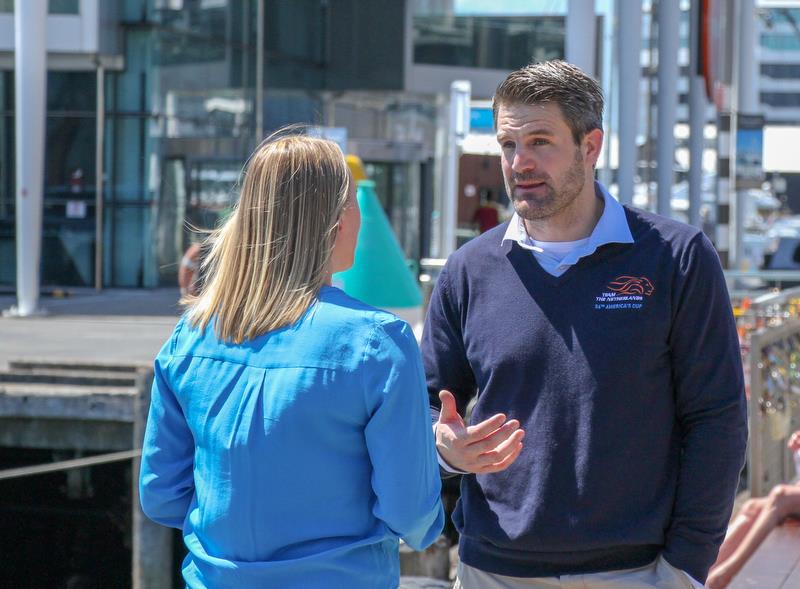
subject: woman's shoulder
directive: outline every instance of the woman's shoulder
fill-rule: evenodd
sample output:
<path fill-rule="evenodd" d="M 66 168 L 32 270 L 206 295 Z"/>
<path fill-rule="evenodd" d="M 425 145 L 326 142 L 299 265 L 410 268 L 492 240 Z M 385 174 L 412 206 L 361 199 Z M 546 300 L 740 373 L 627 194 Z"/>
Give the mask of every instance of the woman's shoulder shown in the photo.
<path fill-rule="evenodd" d="M 317 325 L 326 324 L 349 330 L 355 336 L 360 333 L 368 337 L 377 337 L 382 334 L 407 331 L 411 334 L 411 328 L 405 321 L 388 311 L 377 308 L 355 298 L 334 287 L 326 287 L 321 293 L 318 305 L 313 318 Z"/>

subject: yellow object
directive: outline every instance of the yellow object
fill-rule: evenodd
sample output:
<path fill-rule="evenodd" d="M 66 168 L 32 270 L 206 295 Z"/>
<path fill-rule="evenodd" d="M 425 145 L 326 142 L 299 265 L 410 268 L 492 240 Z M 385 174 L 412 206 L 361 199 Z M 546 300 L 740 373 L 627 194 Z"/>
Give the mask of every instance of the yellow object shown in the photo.
<path fill-rule="evenodd" d="M 346 161 L 354 180 L 357 182 L 359 181 L 369 179 L 365 171 L 363 163 L 359 157 L 355 155 L 346 155 Z"/>

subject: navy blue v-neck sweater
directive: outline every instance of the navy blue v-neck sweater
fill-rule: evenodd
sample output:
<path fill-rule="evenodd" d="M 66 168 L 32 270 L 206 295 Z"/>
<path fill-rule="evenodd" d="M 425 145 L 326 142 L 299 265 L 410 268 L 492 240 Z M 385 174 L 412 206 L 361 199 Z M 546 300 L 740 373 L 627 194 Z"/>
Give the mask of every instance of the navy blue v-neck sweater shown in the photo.
<path fill-rule="evenodd" d="M 433 418 L 438 419 L 440 389 L 454 392 L 461 415 L 472 396 L 478 395 L 470 422 L 477 423 L 499 412 L 519 420 L 526 433 L 522 454 L 505 472 L 464 476 L 454 520 L 460 535 L 460 556 L 467 565 L 498 574 L 525 577 L 584 573 L 643 566 L 662 553 L 671 564 L 704 581 L 725 533 L 746 448 L 746 408 L 740 352 L 728 296 L 716 251 L 702 233 L 689 226 L 627 207 L 626 216 L 635 243 L 605 245 L 557 278 L 543 271 L 530 252 L 503 238 L 506 223 L 476 238 L 451 255 L 432 294 L 422 344 Z"/>

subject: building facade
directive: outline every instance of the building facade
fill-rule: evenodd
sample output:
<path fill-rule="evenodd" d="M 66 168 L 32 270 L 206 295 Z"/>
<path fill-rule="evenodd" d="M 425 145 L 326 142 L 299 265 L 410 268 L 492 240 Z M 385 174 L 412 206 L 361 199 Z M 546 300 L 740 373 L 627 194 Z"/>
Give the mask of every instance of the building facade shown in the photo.
<path fill-rule="evenodd" d="M 47 28 L 47 125 L 41 278 L 43 287 L 150 287 L 174 285 L 181 253 L 199 234 L 191 228 L 212 229 L 235 203 L 237 181 L 247 157 L 262 138 L 257 135 L 257 109 L 262 109 L 262 135 L 287 124 L 304 124 L 338 132 L 345 150 L 362 158 L 408 259 L 436 255 L 441 205 L 440 169 L 446 153 L 444 135 L 450 82 L 470 79 L 474 98 L 487 100 L 508 71 L 531 61 L 564 56 L 564 15 L 517 10 L 504 15 L 472 10 L 459 0 L 127 0 L 50 0 Z M 13 288 L 15 280 L 14 95 L 14 0 L 0 0 L 0 260 L 0 287 Z M 262 61 L 257 58 L 259 9 L 264 13 Z M 258 64 L 263 63 L 263 90 L 256 89 Z M 100 228 L 95 220 L 98 202 L 102 205 Z"/>

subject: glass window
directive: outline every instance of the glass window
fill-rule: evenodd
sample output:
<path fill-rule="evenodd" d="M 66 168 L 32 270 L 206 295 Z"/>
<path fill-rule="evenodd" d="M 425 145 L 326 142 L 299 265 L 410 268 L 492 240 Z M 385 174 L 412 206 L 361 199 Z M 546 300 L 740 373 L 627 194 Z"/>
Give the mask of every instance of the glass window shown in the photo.
<path fill-rule="evenodd" d="M 761 64 L 760 69 L 762 75 L 766 77 L 777 79 L 800 79 L 800 65 L 796 64 Z"/>
<path fill-rule="evenodd" d="M 94 72 L 65 72 L 49 71 L 47 77 L 47 112 L 58 111 L 67 111 L 84 113 L 88 116 L 95 117 L 96 86 L 97 77 Z"/>
<path fill-rule="evenodd" d="M 774 8 L 767 11 L 768 17 L 772 22 L 774 24 L 786 23 L 793 26 L 797 26 L 797 23 L 800 22 L 800 9 L 794 8 Z"/>
<path fill-rule="evenodd" d="M 94 282 L 95 215 L 95 161 L 96 123 L 95 100 L 96 75 L 92 72 L 49 72 L 47 84 L 47 114 L 45 165 L 45 184 L 43 214 L 43 234 L 42 283 L 46 285 L 79 286 L 91 286 Z"/>
<path fill-rule="evenodd" d="M 775 107 L 796 107 L 800 106 L 800 93 L 761 92 L 760 96 L 760 100 L 762 104 Z"/>
<path fill-rule="evenodd" d="M 49 0 L 49 5 L 48 12 L 51 14 L 56 14 L 79 15 L 79 0 Z"/>
<path fill-rule="evenodd" d="M 0 267 L 0 284 L 10 285 L 15 283 L 15 265 L 16 261 L 15 246 L 15 204 L 14 181 L 14 142 L 13 89 L 14 79 L 13 72 L 7 71 L 0 71 L 0 260 L 4 260 Z"/>
<path fill-rule="evenodd" d="M 792 34 L 766 33 L 761 35 L 761 46 L 768 49 L 777 50 L 800 50 L 800 37 L 793 33 Z"/>
<path fill-rule="evenodd" d="M 48 11 L 51 14 L 62 14 L 75 15 L 79 14 L 79 0 L 49 0 Z M 0 0 L 0 13 L 14 13 L 14 0 Z"/>
<path fill-rule="evenodd" d="M 565 19 L 561 16 L 467 16 L 442 15 L 418 15 L 413 18 L 414 63 L 500 69 L 516 69 L 529 63 L 564 57 L 565 31 Z"/>

